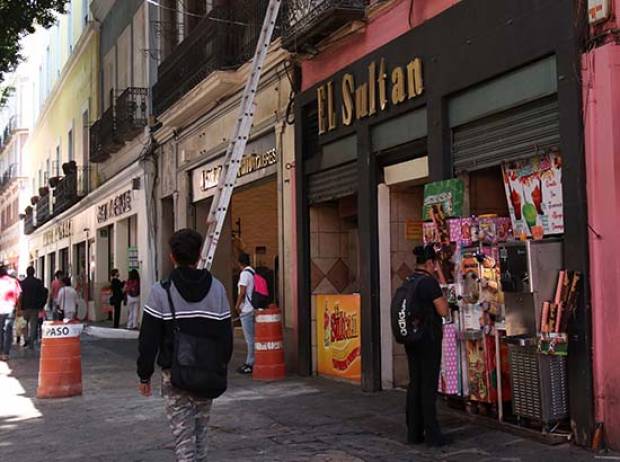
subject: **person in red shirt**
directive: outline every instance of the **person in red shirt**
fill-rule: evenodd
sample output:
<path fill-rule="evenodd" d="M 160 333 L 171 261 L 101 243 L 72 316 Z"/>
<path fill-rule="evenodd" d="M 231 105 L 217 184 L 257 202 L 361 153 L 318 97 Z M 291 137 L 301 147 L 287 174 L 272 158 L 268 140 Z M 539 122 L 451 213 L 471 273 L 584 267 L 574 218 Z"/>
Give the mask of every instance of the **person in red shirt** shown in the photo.
<path fill-rule="evenodd" d="M 8 269 L 3 264 L 0 268 L 0 361 L 8 361 L 10 352 L 13 341 L 13 326 L 16 315 L 20 315 L 20 308 L 19 304 L 21 293 L 20 283 L 14 278 L 8 275 Z"/>

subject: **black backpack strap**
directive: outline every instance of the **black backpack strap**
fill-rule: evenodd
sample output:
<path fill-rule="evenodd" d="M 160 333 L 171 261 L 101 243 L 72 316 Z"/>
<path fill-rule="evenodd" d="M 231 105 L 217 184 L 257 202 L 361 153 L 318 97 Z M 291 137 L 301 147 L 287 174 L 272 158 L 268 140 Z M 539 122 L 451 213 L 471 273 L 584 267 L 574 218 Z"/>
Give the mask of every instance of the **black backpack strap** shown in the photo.
<path fill-rule="evenodd" d="M 166 292 L 167 296 L 169 305 L 173 319 L 174 328 L 175 332 L 180 330 L 177 320 L 176 315 L 176 310 L 172 299 L 170 290 L 171 286 L 171 280 L 165 280 L 161 282 L 162 289 L 163 287 Z"/>
<path fill-rule="evenodd" d="M 426 276 L 422 275 L 418 275 L 420 276 L 414 277 L 412 276 L 408 278 L 408 281 L 412 283 L 411 290 L 412 298 L 411 302 L 419 300 L 415 300 L 417 296 L 417 291 L 418 287 L 421 282 Z"/>

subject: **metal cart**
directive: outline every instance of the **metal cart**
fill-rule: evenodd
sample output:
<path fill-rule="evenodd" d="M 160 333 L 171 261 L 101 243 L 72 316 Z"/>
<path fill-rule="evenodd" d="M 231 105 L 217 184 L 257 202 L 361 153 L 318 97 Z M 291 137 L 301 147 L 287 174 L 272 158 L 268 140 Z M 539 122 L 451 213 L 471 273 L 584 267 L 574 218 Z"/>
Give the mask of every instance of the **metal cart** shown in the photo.
<path fill-rule="evenodd" d="M 565 356 L 544 354 L 539 352 L 535 338 L 519 337 L 507 337 L 503 340 L 508 343 L 511 372 L 511 385 L 513 405 L 513 412 L 516 416 L 540 421 L 546 426 L 557 422 L 568 417 L 568 389 Z"/>

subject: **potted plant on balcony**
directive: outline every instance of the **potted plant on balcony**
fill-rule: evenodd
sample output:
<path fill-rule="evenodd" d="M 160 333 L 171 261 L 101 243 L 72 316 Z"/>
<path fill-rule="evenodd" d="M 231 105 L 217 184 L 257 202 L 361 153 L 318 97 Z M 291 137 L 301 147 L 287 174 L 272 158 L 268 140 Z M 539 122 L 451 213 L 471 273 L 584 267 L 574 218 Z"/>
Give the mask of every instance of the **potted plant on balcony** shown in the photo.
<path fill-rule="evenodd" d="M 33 207 L 34 206 L 38 203 L 38 202 L 40 199 L 40 197 L 35 195 L 31 197 L 30 201 Z"/>
<path fill-rule="evenodd" d="M 54 177 L 49 178 L 48 183 L 50 188 L 56 188 L 60 182 L 62 178 L 63 177 L 58 176 L 54 176 Z"/>
<path fill-rule="evenodd" d="M 46 186 L 39 188 L 39 195 L 42 196 L 47 196 L 49 193 L 49 188 Z"/>
<path fill-rule="evenodd" d="M 26 213 L 23 213 L 19 214 L 19 219 L 21 220 L 25 220 L 25 219 L 27 215 Z"/>
<path fill-rule="evenodd" d="M 75 161 L 71 161 L 64 163 L 62 166 L 62 168 L 64 175 L 68 175 L 73 174 L 77 172 L 77 165 Z"/>
<path fill-rule="evenodd" d="M 33 211 L 33 207 L 31 206 L 27 206 L 25 209 L 25 214 L 28 215 L 32 215 Z"/>

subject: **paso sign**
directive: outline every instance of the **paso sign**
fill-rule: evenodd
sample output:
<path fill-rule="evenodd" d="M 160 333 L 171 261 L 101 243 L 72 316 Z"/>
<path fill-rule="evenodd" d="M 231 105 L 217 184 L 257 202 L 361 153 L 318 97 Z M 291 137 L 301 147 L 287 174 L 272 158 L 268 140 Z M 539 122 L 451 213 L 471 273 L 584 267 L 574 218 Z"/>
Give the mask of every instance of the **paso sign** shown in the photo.
<path fill-rule="evenodd" d="M 64 338 L 79 337 L 83 330 L 84 324 L 74 323 L 59 324 L 56 322 L 50 321 L 46 321 L 43 325 L 42 330 L 43 334 L 43 338 L 58 338 L 56 339 Z"/>

